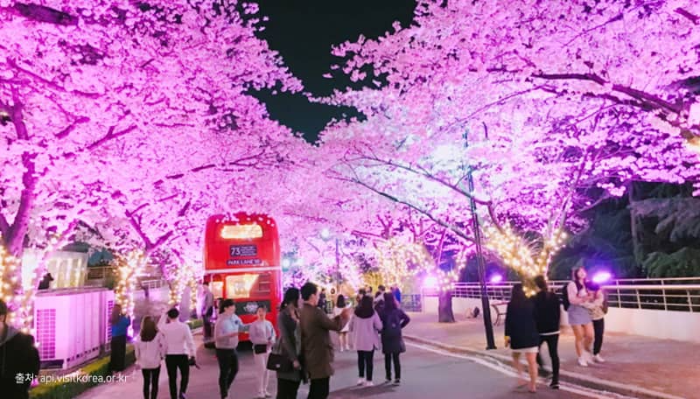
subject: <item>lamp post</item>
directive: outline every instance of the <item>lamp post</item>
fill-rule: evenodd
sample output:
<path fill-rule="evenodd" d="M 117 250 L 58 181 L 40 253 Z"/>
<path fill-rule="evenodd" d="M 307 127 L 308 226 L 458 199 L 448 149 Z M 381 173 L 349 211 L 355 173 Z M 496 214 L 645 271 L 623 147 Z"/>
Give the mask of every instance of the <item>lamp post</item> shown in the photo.
<path fill-rule="evenodd" d="M 333 277 L 335 280 L 336 292 L 339 292 L 340 268 L 339 240 L 337 236 L 335 238 L 335 254 L 336 262 L 335 273 L 333 273 Z M 324 241 L 328 241 L 331 237 L 331 232 L 327 227 L 321 230 L 320 236 Z"/>
<path fill-rule="evenodd" d="M 474 233 L 475 243 L 477 255 L 477 263 L 481 297 L 483 314 L 483 318 L 487 343 L 487 350 L 496 349 L 491 318 L 489 300 L 487 293 L 486 287 L 484 262 L 482 250 L 481 235 L 479 223 L 476 211 L 476 203 L 473 197 L 474 190 L 473 173 L 473 168 L 468 164 L 467 169 L 468 188 L 470 195 L 470 205 L 472 216 L 472 222 Z M 463 135 L 465 142 L 465 148 L 468 148 L 468 134 L 466 131 Z"/>

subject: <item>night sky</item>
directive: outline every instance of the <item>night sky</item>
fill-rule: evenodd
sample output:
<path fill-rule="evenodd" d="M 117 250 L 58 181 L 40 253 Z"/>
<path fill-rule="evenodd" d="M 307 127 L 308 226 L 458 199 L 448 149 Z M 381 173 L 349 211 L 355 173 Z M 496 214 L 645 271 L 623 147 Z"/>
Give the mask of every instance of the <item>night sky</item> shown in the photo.
<path fill-rule="evenodd" d="M 330 54 L 332 45 L 349 40 L 354 41 L 362 34 L 369 38 L 376 38 L 391 30 L 392 22 L 399 21 L 405 28 L 411 23 L 415 2 L 411 0 L 254 0 L 260 7 L 260 14 L 270 17 L 265 30 L 258 35 L 268 42 L 272 49 L 278 51 L 293 74 L 303 82 L 305 90 L 316 96 L 328 95 L 335 89 L 344 89 L 350 84 L 350 80 L 328 79 L 322 77 L 338 59 Z M 352 110 L 311 103 L 302 95 L 280 94 L 273 96 L 268 92 L 254 94 L 266 103 L 272 118 L 299 132 L 310 142 L 316 141 L 318 134 L 331 119 L 358 114 Z"/>

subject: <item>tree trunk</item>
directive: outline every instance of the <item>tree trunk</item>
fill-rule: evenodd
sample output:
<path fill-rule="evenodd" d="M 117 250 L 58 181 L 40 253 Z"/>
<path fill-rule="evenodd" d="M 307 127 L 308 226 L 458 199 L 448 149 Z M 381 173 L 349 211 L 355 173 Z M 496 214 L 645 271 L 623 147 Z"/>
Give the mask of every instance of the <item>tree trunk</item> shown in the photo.
<path fill-rule="evenodd" d="M 643 259 L 643 255 L 642 250 L 639 243 L 638 219 L 634 205 L 634 182 L 631 182 L 628 191 L 628 196 L 630 215 L 632 245 L 633 247 L 633 253 L 637 269 L 641 268 L 642 263 Z"/>
<path fill-rule="evenodd" d="M 439 295 L 438 313 L 439 323 L 454 323 L 455 319 L 452 306 L 452 295 L 451 291 L 441 291 Z"/>

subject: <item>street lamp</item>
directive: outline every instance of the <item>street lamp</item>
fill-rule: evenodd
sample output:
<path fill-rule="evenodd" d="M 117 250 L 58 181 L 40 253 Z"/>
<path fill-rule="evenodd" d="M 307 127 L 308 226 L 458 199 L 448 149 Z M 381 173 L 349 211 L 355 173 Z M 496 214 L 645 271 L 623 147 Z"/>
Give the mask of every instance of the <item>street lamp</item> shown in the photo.
<path fill-rule="evenodd" d="M 335 238 L 335 248 L 336 266 L 335 270 L 334 277 L 336 281 L 336 292 L 340 291 L 339 290 L 340 270 L 339 240 L 337 236 Z M 320 233 L 321 240 L 327 241 L 331 238 L 332 234 L 329 228 L 323 228 Z"/>
<path fill-rule="evenodd" d="M 487 344 L 487 350 L 496 349 L 491 318 L 489 301 L 486 288 L 484 260 L 482 251 L 481 234 L 479 223 L 476 211 L 476 204 L 473 196 L 474 192 L 473 169 L 469 164 L 467 171 L 468 188 L 470 195 L 470 206 L 472 215 L 472 219 L 477 257 L 477 262 L 481 296 L 483 313 L 483 318 L 485 329 Z M 466 149 L 468 146 L 468 131 L 463 134 Z"/>

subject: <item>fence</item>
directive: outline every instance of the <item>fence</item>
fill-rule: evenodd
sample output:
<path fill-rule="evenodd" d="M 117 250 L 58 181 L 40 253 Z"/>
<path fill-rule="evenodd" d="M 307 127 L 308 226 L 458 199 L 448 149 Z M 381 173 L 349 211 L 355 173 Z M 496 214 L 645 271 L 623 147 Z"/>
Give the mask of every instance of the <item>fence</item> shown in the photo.
<path fill-rule="evenodd" d="M 607 294 L 610 307 L 689 312 L 700 312 L 700 278 L 670 278 L 668 279 L 625 279 L 615 280 L 602 286 Z M 489 299 L 499 301 L 509 301 L 512 286 L 517 282 L 506 282 L 497 284 L 487 284 L 486 290 Z M 480 298 L 480 287 L 478 283 L 457 283 L 452 293 L 453 297 L 470 298 Z M 558 291 L 570 281 L 550 281 L 550 287 Z M 437 291 L 424 289 L 422 294 L 428 296 L 438 296 Z"/>

